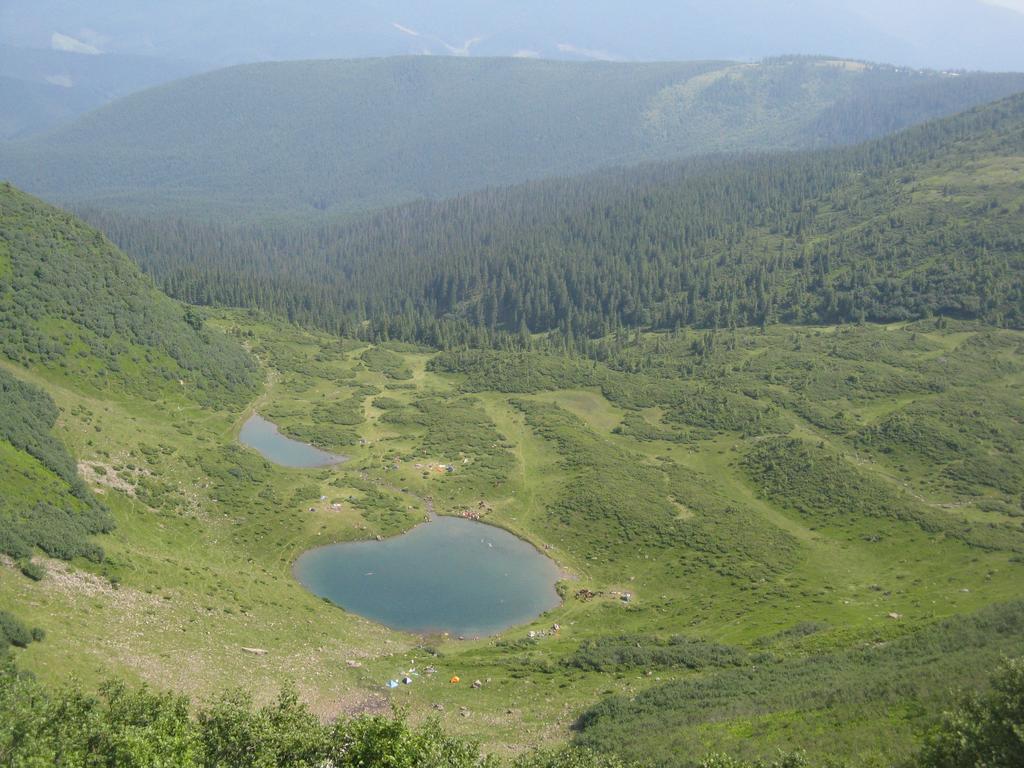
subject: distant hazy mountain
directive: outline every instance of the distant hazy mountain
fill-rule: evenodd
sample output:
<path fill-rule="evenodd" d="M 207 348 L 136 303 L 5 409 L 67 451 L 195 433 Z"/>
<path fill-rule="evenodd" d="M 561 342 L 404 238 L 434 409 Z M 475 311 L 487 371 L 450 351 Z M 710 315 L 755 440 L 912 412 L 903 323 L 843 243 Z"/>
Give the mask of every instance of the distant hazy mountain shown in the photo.
<path fill-rule="evenodd" d="M 147 87 L 190 75 L 203 70 L 199 65 L 151 57 L 119 54 L 93 54 L 63 50 L 33 49 L 0 46 L 0 138 L 11 138 L 44 131 L 115 99 Z M 57 43 L 74 47 L 64 40 Z"/>
<path fill-rule="evenodd" d="M 34 141 L 0 145 L 0 175 L 52 200 L 134 210 L 155 210 L 252 217 L 268 213 L 311 214 L 357 210 L 419 198 L 437 198 L 479 188 L 632 163 L 718 152 L 814 147 L 858 141 L 1024 90 L 1024 75 L 945 75 L 828 59 L 782 59 L 754 65 L 717 62 L 629 64 L 409 57 L 389 59 L 273 63 L 229 68 L 138 93 L 85 116 L 70 127 Z"/>
<path fill-rule="evenodd" d="M 494 0 L 450 0 L 425 3 L 412 0 L 229 0 L 213 3 L 202 0 L 106 0 L 100 5 L 69 0 L 14 0 L 0 9 L 0 42 L 41 48 L 57 44 L 69 49 L 142 54 L 226 64 L 275 59 L 358 57 L 420 53 L 558 58 L 619 58 L 627 60 L 755 59 L 776 54 L 829 54 L 923 67 L 1004 70 L 1024 70 L 1024 1 L 1011 0 L 790 0 L 781 3 L 761 0 L 523 0 L 513 3 Z"/>
<path fill-rule="evenodd" d="M 96 106 L 91 94 L 81 90 L 71 91 L 59 85 L 26 81 L 0 76 L 0 139 L 29 135 L 69 121 L 78 115 Z"/>

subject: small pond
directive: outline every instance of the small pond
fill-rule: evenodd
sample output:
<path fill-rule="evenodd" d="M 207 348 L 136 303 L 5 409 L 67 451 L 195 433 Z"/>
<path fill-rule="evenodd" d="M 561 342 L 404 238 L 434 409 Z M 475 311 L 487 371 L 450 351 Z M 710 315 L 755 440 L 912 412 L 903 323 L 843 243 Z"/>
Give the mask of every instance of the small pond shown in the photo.
<path fill-rule="evenodd" d="M 241 443 L 254 449 L 271 462 L 291 468 L 311 468 L 331 466 L 345 461 L 346 457 L 332 454 L 307 444 L 289 438 L 281 434 L 275 424 L 254 413 L 243 425 L 239 437 Z"/>
<path fill-rule="evenodd" d="M 560 603 L 554 587 L 560 573 L 555 563 L 526 542 L 502 529 L 461 518 L 437 517 L 403 535 L 386 540 L 351 542 L 322 547 L 305 552 L 295 563 L 294 572 L 299 581 L 316 594 L 350 611 L 396 629 L 424 633 L 445 632 L 465 636 L 485 636 L 530 620 Z"/>

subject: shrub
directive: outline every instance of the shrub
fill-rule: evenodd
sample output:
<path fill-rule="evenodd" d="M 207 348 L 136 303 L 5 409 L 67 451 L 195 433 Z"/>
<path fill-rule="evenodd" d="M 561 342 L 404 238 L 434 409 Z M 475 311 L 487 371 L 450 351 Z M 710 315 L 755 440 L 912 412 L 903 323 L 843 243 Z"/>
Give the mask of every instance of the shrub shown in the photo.
<path fill-rule="evenodd" d="M 41 565 L 30 560 L 21 560 L 18 565 L 22 574 L 35 581 L 39 581 L 45 576 L 46 572 L 45 568 Z"/>
<path fill-rule="evenodd" d="M 919 759 L 920 768 L 978 768 L 988 766 L 994 768 L 1024 765 L 1024 658 L 1006 660 L 993 677 L 990 693 L 965 697 L 954 710 L 946 714 L 940 724 L 930 733 Z"/>
<path fill-rule="evenodd" d="M 9 612 L 5 611 L 0 611 L 0 646 L 13 645 L 24 648 L 33 640 L 32 635 L 28 628 Z"/>

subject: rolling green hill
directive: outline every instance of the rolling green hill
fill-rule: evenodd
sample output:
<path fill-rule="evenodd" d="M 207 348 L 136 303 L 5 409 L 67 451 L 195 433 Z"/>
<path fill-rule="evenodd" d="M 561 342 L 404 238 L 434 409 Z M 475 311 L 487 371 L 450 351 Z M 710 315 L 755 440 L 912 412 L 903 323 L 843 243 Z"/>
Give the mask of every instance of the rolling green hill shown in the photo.
<path fill-rule="evenodd" d="M 8 361 L 45 370 L 48 374 L 94 391 L 119 391 L 153 399 L 169 393 L 204 404 L 245 402 L 254 392 L 258 378 L 256 366 L 241 347 L 218 332 L 204 329 L 199 315 L 160 293 L 129 259 L 99 233 L 73 217 L 6 184 L 0 185 L 0 353 Z"/>
<path fill-rule="evenodd" d="M 0 145 L 0 176 L 48 199 L 139 211 L 161 210 L 230 218 L 347 212 L 420 198 L 434 198 L 541 177 L 581 173 L 600 167 L 718 152 L 799 148 L 854 142 L 1024 90 L 1024 76 L 924 72 L 829 59 L 795 58 L 772 60 L 753 65 L 724 62 L 626 64 L 420 57 L 370 60 L 290 62 L 241 66 L 194 77 L 124 98 L 41 140 Z"/>
<path fill-rule="evenodd" d="M 414 339 L 438 346 L 488 343 L 503 335 L 553 331 L 575 344 L 624 328 L 726 327 L 777 323 L 893 322 L 939 314 L 1018 328 L 1024 326 L 1024 95 L 1014 97 L 854 147 L 741 159 L 701 160 L 536 183 L 392 209 L 344 225 L 232 227 L 94 213 L 89 218 L 138 260 L 166 291 L 192 303 L 258 307 L 306 324 L 376 338 Z"/>

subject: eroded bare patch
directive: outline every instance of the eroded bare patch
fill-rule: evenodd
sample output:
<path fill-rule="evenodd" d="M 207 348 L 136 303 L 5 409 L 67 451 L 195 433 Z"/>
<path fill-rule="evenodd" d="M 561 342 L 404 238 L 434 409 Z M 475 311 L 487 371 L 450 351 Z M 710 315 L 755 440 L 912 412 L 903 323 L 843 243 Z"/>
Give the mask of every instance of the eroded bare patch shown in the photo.
<path fill-rule="evenodd" d="M 103 493 L 107 487 L 121 492 L 135 499 L 137 485 L 140 479 L 151 474 L 149 470 L 142 468 L 129 469 L 124 467 L 117 471 L 112 465 L 93 460 L 91 461 L 80 461 L 77 466 L 79 475 L 92 487 L 99 493 Z"/>

